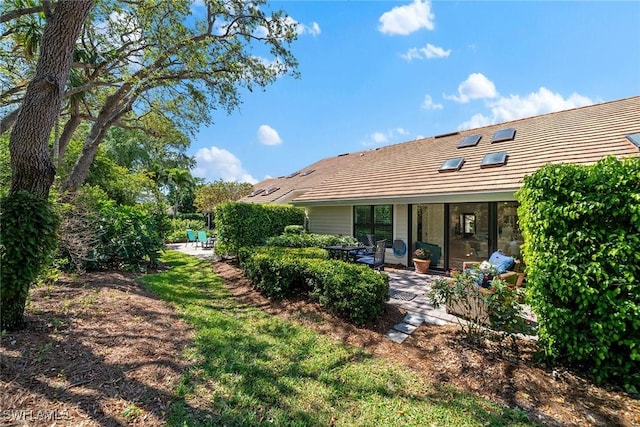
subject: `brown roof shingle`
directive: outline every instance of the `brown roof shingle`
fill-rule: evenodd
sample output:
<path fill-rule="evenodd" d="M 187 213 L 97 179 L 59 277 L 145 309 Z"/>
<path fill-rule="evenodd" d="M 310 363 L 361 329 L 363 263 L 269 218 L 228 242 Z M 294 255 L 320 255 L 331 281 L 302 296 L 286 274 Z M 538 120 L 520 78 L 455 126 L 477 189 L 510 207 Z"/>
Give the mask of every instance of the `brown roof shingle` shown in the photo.
<path fill-rule="evenodd" d="M 269 179 L 255 185 L 254 189 L 276 186 L 281 188 L 272 194 L 241 199 L 248 202 L 291 202 L 303 204 L 349 202 L 391 198 L 397 200 L 448 194 L 480 193 L 514 191 L 519 188 L 524 177 L 547 163 L 593 164 L 606 155 L 625 156 L 640 156 L 640 150 L 627 139 L 626 135 L 640 132 L 640 96 L 537 116 L 460 132 L 439 137 L 431 137 L 349 154 L 323 159 L 301 170 L 316 170 L 310 175 Z M 507 165 L 481 169 L 480 163 L 484 155 L 496 151 L 506 151 L 508 155 Z M 466 161 L 459 171 L 442 173 L 437 170 L 446 159 L 463 156 Z M 491 143 L 493 133 L 504 128 L 515 128 L 515 140 Z M 457 145 L 464 137 L 473 134 L 481 134 L 482 138 L 477 146 L 457 149 Z"/>

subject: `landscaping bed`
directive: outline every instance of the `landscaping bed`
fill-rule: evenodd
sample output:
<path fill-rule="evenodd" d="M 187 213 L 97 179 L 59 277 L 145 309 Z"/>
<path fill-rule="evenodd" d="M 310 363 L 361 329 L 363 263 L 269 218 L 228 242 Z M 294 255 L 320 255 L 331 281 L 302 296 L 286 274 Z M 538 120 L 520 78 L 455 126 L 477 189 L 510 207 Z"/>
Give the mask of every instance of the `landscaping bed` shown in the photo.
<path fill-rule="evenodd" d="M 101 272 L 83 275 L 76 279 L 64 278 L 53 287 L 39 287 L 32 290 L 26 314 L 30 325 L 25 330 L 2 337 L 0 368 L 0 425 L 116 425 L 165 425 L 182 373 L 191 368 L 182 352 L 193 343 L 193 330 L 176 316 L 172 308 L 157 298 L 136 281 L 137 276 L 118 272 Z M 310 328 L 339 341 L 363 348 L 375 355 L 401 364 L 415 376 L 433 383 L 439 391 L 449 384 L 507 405 L 522 407 L 531 419 L 547 425 L 640 425 L 640 403 L 624 393 L 592 385 L 578 376 L 559 370 L 560 376 L 555 381 L 551 374 L 552 368 L 535 364 L 533 345 L 527 342 L 520 342 L 508 353 L 498 351 L 495 346 L 470 346 L 458 333 L 457 327 L 420 326 L 403 344 L 395 344 L 384 338 L 384 334 L 404 317 L 404 311 L 389 304 L 384 317 L 364 327 L 358 327 L 323 312 L 319 306 L 302 299 L 273 303 L 254 290 L 235 264 L 217 261 L 212 267 L 235 297 L 244 303 Z"/>

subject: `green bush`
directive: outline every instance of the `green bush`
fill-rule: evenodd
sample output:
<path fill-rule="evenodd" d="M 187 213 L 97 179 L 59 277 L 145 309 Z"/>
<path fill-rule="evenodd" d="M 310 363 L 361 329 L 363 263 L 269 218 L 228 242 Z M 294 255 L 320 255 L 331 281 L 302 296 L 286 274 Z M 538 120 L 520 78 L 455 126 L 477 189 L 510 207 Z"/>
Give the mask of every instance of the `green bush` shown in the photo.
<path fill-rule="evenodd" d="M 311 286 L 311 297 L 317 299 L 319 303 L 338 315 L 345 317 L 357 324 L 363 324 L 377 319 L 384 313 L 389 296 L 389 276 L 377 272 L 365 265 L 345 263 L 340 261 L 328 260 L 310 263 L 307 272 Z"/>
<path fill-rule="evenodd" d="M 640 158 L 619 159 L 608 157 L 591 166 L 559 165 L 547 165 L 525 179 L 522 189 L 518 192 L 520 224 L 526 244 L 524 248 L 524 257 L 527 267 L 527 287 L 532 307 L 538 316 L 540 343 L 549 359 L 587 369 L 597 382 L 606 381 L 616 382 L 637 393 L 640 388 L 640 288 L 637 281 L 640 276 Z"/>
<path fill-rule="evenodd" d="M 265 244 L 269 246 L 276 246 L 298 248 L 313 247 L 317 247 L 321 248 L 326 246 L 337 245 L 353 245 L 357 244 L 357 240 L 350 236 L 342 236 L 323 234 L 304 233 L 300 234 L 285 233 L 278 236 L 274 236 L 267 239 Z"/>
<path fill-rule="evenodd" d="M 117 206 L 112 202 L 104 202 L 100 209 L 102 218 L 98 226 L 102 231 L 99 243 L 95 249 L 94 260 L 89 263 L 89 267 L 94 269 L 107 268 L 142 271 L 149 267 L 157 266 L 160 253 L 164 246 L 165 236 L 169 229 L 169 222 L 165 212 L 154 205 Z"/>
<path fill-rule="evenodd" d="M 219 253 L 236 254 L 240 248 L 252 246 L 263 245 L 267 238 L 281 234 L 287 225 L 300 225 L 304 223 L 305 214 L 304 209 L 300 208 L 282 205 L 273 205 L 253 204 L 237 202 L 228 202 L 217 205 L 215 209 L 215 226 L 217 233 L 216 249 Z"/>
<path fill-rule="evenodd" d="M 315 262 L 319 259 L 327 258 L 326 252 L 320 249 L 301 249 L 295 250 L 273 247 L 257 248 L 242 250 L 239 256 L 243 270 L 254 286 L 270 298 L 279 300 L 299 293 L 308 291 L 305 278 L 308 261 Z"/>
<path fill-rule="evenodd" d="M 51 202 L 24 191 L 19 191 L 2 198 L 0 205 L 0 313 L 0 331 L 17 329 L 22 325 L 25 305 L 30 285 L 35 282 L 38 277 L 51 262 L 58 242 L 58 228 L 60 219 Z"/>
<path fill-rule="evenodd" d="M 318 301 L 329 310 L 354 322 L 359 324 L 374 320 L 383 314 L 389 297 L 388 276 L 374 271 L 366 266 L 346 263 L 334 260 L 327 260 L 326 251 L 316 248 L 259 247 L 261 248 L 244 248 L 238 253 L 241 266 L 254 286 L 270 298 L 280 299 L 299 294 L 306 294 Z"/>
<path fill-rule="evenodd" d="M 300 234 L 305 233 L 305 229 L 303 225 L 289 225 L 285 227 L 284 232 L 286 234 Z"/>

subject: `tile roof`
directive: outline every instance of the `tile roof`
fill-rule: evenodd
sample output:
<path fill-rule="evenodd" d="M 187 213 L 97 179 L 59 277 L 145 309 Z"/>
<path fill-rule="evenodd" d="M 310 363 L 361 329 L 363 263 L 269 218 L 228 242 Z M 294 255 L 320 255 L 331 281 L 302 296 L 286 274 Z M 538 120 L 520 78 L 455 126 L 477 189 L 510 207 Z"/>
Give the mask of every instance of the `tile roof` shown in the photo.
<path fill-rule="evenodd" d="M 640 96 L 547 114 L 474 129 L 451 133 L 323 159 L 301 170 L 315 170 L 311 174 L 269 179 L 255 185 L 254 189 L 276 187 L 280 189 L 269 194 L 242 198 L 246 202 L 262 202 L 313 204 L 365 202 L 369 200 L 405 200 L 409 202 L 422 198 L 452 196 L 472 193 L 513 192 L 519 188 L 524 177 L 547 163 L 593 164 L 606 155 L 624 156 L 640 156 L 640 149 L 627 139 L 626 135 L 640 132 Z M 509 156 L 505 166 L 481 168 L 480 164 L 485 154 L 505 150 Z M 460 170 L 453 172 L 438 172 L 443 161 L 454 157 L 465 157 L 465 162 Z M 494 132 L 513 127 L 516 132 L 514 140 L 491 143 Z M 459 143 L 464 137 L 479 133 L 482 137 L 478 145 L 457 149 Z"/>

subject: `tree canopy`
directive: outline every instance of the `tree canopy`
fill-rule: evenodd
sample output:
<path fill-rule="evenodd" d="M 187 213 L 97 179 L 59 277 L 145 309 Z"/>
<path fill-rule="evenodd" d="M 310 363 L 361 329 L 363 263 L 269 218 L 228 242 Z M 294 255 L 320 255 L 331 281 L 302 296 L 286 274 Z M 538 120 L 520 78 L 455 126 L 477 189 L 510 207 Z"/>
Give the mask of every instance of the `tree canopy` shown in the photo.
<path fill-rule="evenodd" d="M 295 22 L 282 11 L 270 11 L 266 1 L 227 0 L 223 1 L 204 0 L 201 7 L 188 0 L 170 0 L 159 2 L 147 0 L 118 1 L 112 0 L 98 0 L 95 4 L 74 47 L 72 69 L 64 95 L 63 111 L 59 118 L 61 126 L 54 154 L 64 156 L 68 143 L 80 124 L 85 122 L 91 125 L 75 163 L 62 188 L 74 192 L 86 179 L 90 166 L 111 127 L 140 131 L 153 137 L 170 134 L 187 136 L 193 133 L 199 126 L 212 120 L 212 110 L 230 112 L 240 104 L 242 91 L 266 86 L 283 74 L 296 74 L 297 62 L 289 50 L 290 43 L 296 39 Z M 14 115 L 24 96 L 28 77 L 32 76 L 48 8 L 56 8 L 60 2 L 42 2 L 41 6 L 27 0 L 5 1 L 0 7 L 0 23 L 5 22 L 1 40 L 4 48 L 0 58 L 3 110 L 5 114 L 0 130 L 5 131 L 12 127 Z"/>

